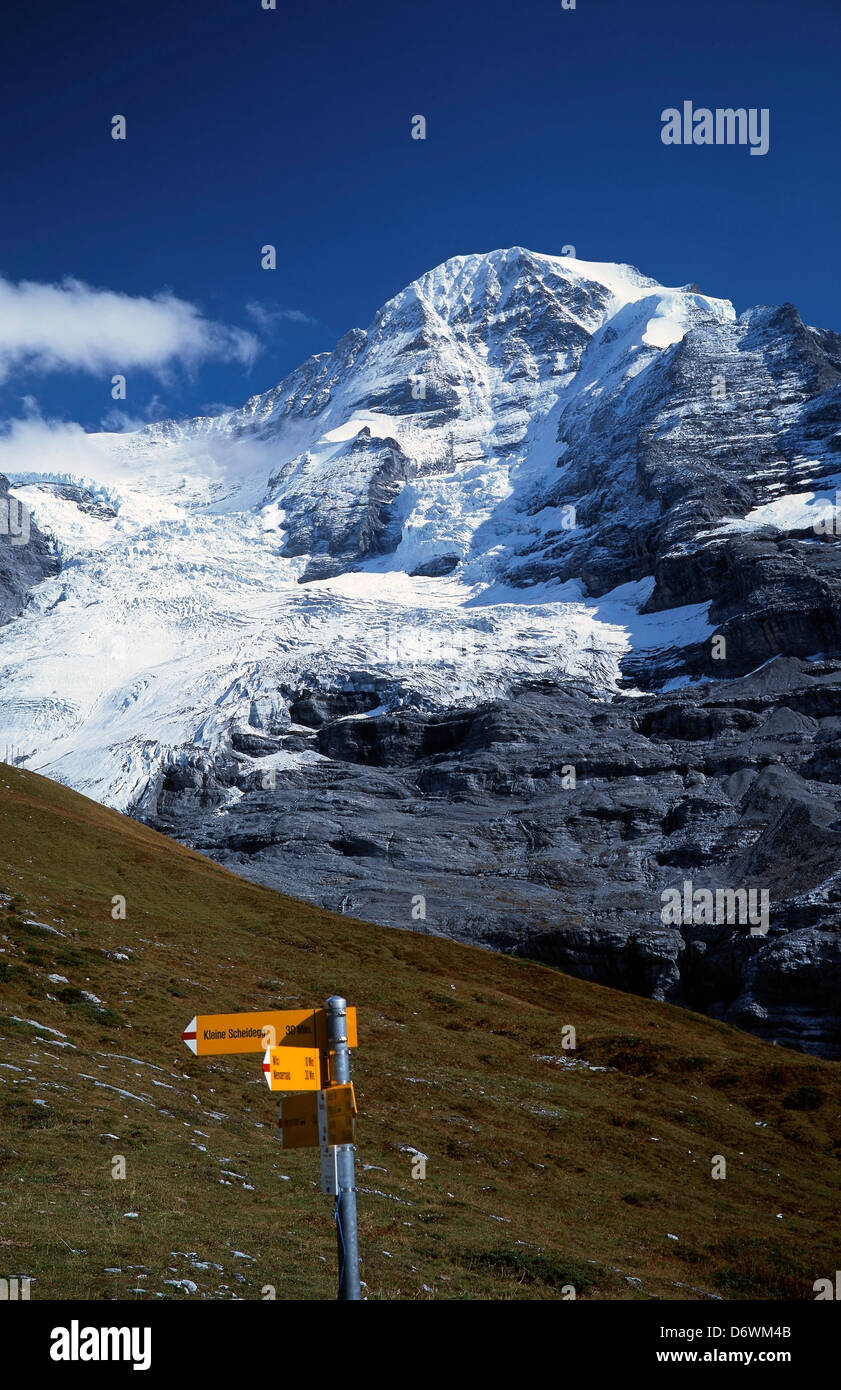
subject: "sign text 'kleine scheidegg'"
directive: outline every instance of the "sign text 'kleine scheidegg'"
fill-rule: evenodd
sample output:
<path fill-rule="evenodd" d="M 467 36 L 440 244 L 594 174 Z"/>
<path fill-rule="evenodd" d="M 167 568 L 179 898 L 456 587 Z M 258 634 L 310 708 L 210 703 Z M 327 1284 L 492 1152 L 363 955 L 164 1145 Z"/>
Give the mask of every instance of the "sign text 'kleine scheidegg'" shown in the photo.
<path fill-rule="evenodd" d="M 321 1052 L 328 1052 L 326 1010 L 320 1009 L 278 1010 L 196 1016 L 182 1033 L 182 1039 L 195 1055 L 259 1052 L 264 1053 L 267 1047 L 308 1047 Z M 357 1047 L 356 1008 L 350 1006 L 347 1010 L 348 1047 Z"/>

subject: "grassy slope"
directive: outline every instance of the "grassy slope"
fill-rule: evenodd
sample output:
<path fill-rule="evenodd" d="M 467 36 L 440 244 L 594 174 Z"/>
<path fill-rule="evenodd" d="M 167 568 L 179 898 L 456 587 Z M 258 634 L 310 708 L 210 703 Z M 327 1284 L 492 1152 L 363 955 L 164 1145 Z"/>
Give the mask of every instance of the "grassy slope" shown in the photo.
<path fill-rule="evenodd" d="M 547 969 L 445 941 L 357 923 L 248 884 L 192 852 L 45 779 L 3 766 L 0 770 L 0 888 L 10 895 L 0 919 L 0 1276 L 34 1275 L 33 1297 L 258 1297 L 267 1283 L 284 1299 L 334 1298 L 336 1257 L 330 1200 L 320 1194 L 317 1150 L 282 1151 L 276 1134 L 277 1103 L 264 1086 L 257 1055 L 193 1059 L 179 1036 L 194 1013 L 315 1004 L 339 990 L 359 1007 L 360 1045 L 354 1063 L 361 1114 L 358 1151 L 363 1274 L 369 1298 L 558 1298 L 567 1282 L 586 1298 L 813 1297 L 812 1282 L 836 1269 L 841 1113 L 840 1069 L 767 1044 L 696 1015 L 584 983 Z M 403 1144 L 428 1154 L 427 1178 L 414 1181 Z M 576 1026 L 578 1051 L 560 1054 L 560 1025 Z M 713 1154 L 727 1157 L 727 1180 L 710 1177 Z M 111 897 L 127 898 L 127 920 L 111 920 Z M 127 1180 L 110 1177 L 114 1154 L 127 1158 Z M 198 1287 L 192 1295 L 166 1281 L 186 1278 Z M 63 937 L 26 923 L 27 917 L 56 926 Z M 62 1039 L 11 1016 L 60 1029 Z M 82 989 L 99 997 L 106 1011 L 82 997 Z M 562 1068 L 545 1055 L 576 1060 Z"/>

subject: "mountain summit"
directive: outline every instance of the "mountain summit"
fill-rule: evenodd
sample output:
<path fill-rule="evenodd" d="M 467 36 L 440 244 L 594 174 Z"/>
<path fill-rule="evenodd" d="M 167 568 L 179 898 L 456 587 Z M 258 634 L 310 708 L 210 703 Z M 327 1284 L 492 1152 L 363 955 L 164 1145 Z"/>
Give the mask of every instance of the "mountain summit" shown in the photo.
<path fill-rule="evenodd" d="M 703 594 L 670 624 L 648 616 L 656 555 L 645 555 L 644 537 L 661 513 L 653 482 L 631 458 L 660 398 L 670 399 L 676 350 L 688 333 L 703 342 L 739 340 L 731 305 L 687 290 L 666 290 L 632 268 L 548 257 L 517 248 L 451 259 L 384 304 L 366 331 L 355 330 L 240 410 L 211 418 L 156 424 L 129 435 L 90 435 L 84 456 L 58 471 L 37 467 L 14 479 L 16 493 L 54 540 L 62 572 L 35 591 L 22 620 L 3 633 L 6 664 L 20 672 L 3 690 L 2 715 L 9 739 L 45 771 L 125 809 L 179 746 L 217 748 L 234 719 L 248 724 L 252 704 L 305 684 L 353 685 L 360 669 L 391 683 L 400 702 L 476 701 L 535 673 L 589 677 L 603 690 L 616 688 L 627 653 L 700 642 L 711 630 Z"/>
<path fill-rule="evenodd" d="M 765 1030 L 811 1027 L 821 1047 L 834 1030 L 809 981 L 767 1014 L 782 971 L 798 976 L 797 953 L 769 963 L 776 930 L 824 933 L 803 949 L 803 981 L 817 958 L 837 961 L 832 855 L 841 778 L 839 572 L 833 513 L 841 439 L 841 337 L 804 324 L 792 305 L 744 312 L 689 285 L 667 289 L 631 267 L 540 255 L 519 247 L 450 259 L 400 292 L 359 328 L 232 413 L 89 437 L 65 459 L 34 460 L 10 484 L 32 512 L 35 550 L 25 562 L 2 535 L 0 736 L 31 768 L 159 825 L 253 877 L 358 916 L 403 921 L 412 896 L 430 898 L 425 928 L 541 953 L 570 969 L 713 1009 Z M 699 885 L 756 883 L 777 895 L 771 939 L 741 946 L 726 968 L 686 945 L 703 934 L 662 925 L 659 894 L 683 871 Z M 811 829 L 809 864 L 758 847 L 787 810 Z M 716 755 L 698 759 L 698 738 L 718 740 Z"/>

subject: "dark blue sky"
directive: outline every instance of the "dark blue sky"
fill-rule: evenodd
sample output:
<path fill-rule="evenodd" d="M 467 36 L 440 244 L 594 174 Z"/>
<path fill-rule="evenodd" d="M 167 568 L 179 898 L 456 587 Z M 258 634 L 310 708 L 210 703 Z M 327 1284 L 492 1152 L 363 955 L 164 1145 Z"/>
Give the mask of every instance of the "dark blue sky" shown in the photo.
<path fill-rule="evenodd" d="M 552 253 L 571 243 L 581 258 L 630 261 L 669 285 L 695 280 L 705 292 L 733 298 L 738 311 L 756 302 L 795 301 L 807 322 L 841 329 L 839 184 L 841 8 L 837 0 L 710 0 L 686 7 L 675 0 L 579 0 L 572 12 L 555 0 L 442 0 L 298 4 L 262 11 L 259 0 L 225 0 L 55 5 L 49 0 L 3 20 L 0 274 L 10 280 L 58 281 L 67 276 L 137 296 L 170 290 L 216 320 L 257 331 L 244 306 L 256 300 L 316 321 L 277 320 L 254 364 L 208 362 L 191 375 L 179 368 L 162 382 L 139 370 L 130 374 L 126 410 L 139 416 L 157 395 L 160 409 L 177 416 L 264 390 L 311 352 L 327 349 L 352 325 L 366 326 L 377 306 L 415 276 L 453 254 L 517 244 Z M 660 112 L 688 98 L 698 106 L 770 107 L 771 151 L 757 158 L 744 147 L 665 147 L 660 140 Z M 110 375 L 17 368 L 0 387 L 0 419 L 21 413 L 21 397 L 35 396 L 45 413 L 96 427 L 111 406 Z M 429 122 L 426 142 L 410 139 L 410 118 L 420 112 Z M 260 270 L 259 248 L 277 244 L 278 270 Z M 111 116 L 127 116 L 128 140 L 111 140 Z"/>

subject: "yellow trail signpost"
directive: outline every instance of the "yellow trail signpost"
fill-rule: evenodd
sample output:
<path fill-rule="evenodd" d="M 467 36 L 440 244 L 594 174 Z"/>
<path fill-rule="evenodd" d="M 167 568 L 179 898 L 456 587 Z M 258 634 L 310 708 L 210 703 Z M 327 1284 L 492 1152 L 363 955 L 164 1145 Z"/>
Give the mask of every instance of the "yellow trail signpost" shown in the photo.
<path fill-rule="evenodd" d="M 324 1008 L 262 1011 L 196 1016 L 182 1033 L 182 1040 L 195 1056 L 256 1052 L 263 1054 L 263 1074 L 271 1091 L 293 1092 L 281 1101 L 279 1125 L 283 1148 L 320 1147 L 321 1154 L 322 1191 L 335 1196 L 339 1269 L 338 1299 L 345 1301 L 361 1300 L 355 1178 L 356 1099 L 350 1076 L 349 1049 L 357 1045 L 356 1009 L 339 996 L 330 996 Z"/>

